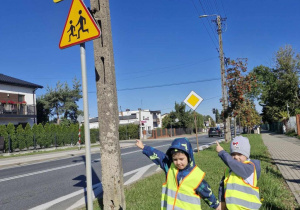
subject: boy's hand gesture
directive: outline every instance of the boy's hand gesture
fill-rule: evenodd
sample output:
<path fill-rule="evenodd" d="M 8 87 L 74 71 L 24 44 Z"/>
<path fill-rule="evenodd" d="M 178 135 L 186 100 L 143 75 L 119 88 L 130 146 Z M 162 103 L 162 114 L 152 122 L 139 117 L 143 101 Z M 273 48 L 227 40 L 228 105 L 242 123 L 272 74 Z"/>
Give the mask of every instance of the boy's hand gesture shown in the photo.
<path fill-rule="evenodd" d="M 221 147 L 218 141 L 216 141 L 217 147 L 216 145 L 216 150 L 218 153 L 223 150 L 224 150 L 223 147 Z"/>
<path fill-rule="evenodd" d="M 144 146 L 141 140 L 136 140 L 136 146 L 140 148 L 140 149 L 144 149 Z"/>

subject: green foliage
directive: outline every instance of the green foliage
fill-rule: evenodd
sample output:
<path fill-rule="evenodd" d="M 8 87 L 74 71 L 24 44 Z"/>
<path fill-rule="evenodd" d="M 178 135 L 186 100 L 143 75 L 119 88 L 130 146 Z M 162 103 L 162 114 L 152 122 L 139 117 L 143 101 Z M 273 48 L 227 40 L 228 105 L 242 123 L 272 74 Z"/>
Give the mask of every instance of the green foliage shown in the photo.
<path fill-rule="evenodd" d="M 16 135 L 19 147 L 17 147 L 21 150 L 24 150 L 22 149 L 26 148 L 25 135 L 25 134 L 24 130 L 22 126 L 23 125 L 19 125 L 16 130 Z"/>
<path fill-rule="evenodd" d="M 252 95 L 258 99 L 263 106 L 263 121 L 269 123 L 280 120 L 278 113 L 282 111 L 286 111 L 287 105 L 289 106 L 290 115 L 292 116 L 296 114 L 296 109 L 300 106 L 300 102 L 298 94 L 299 90 L 299 78 L 298 73 L 300 69 L 300 55 L 295 53 L 291 46 L 287 45 L 284 47 L 279 49 L 275 55 L 275 68 L 271 68 L 263 66 L 259 66 L 254 68 L 252 72 L 256 75 L 257 81 L 257 88 L 253 90 Z"/>
<path fill-rule="evenodd" d="M 45 102 L 41 99 L 43 99 L 43 96 L 39 97 L 37 99 L 36 110 L 37 108 L 37 124 L 41 123 L 45 124 L 45 123 L 49 122 L 49 116 L 50 112 L 49 108 L 45 108 Z"/>
<path fill-rule="evenodd" d="M 90 129 L 90 136 L 91 140 L 90 138 L 91 143 L 97 143 L 95 142 L 99 141 L 99 129 Z"/>
<path fill-rule="evenodd" d="M 70 122 L 74 123 L 77 122 L 77 116 L 83 112 L 78 109 L 77 103 L 82 97 L 80 86 L 81 86 L 79 81 L 75 78 L 71 89 L 67 83 L 62 84 L 59 82 L 57 83 L 55 88 L 47 87 L 47 93 L 39 98 L 39 103 L 41 103 L 42 110 L 48 110 L 51 116 L 56 117 L 58 124 L 60 123 L 60 118 L 62 117 L 65 124 L 70 124 Z"/>
<path fill-rule="evenodd" d="M 11 142 L 11 148 L 12 146 L 11 150 L 13 151 L 14 149 L 19 147 L 18 142 L 16 138 L 16 134 L 15 127 L 12 123 L 9 123 L 7 126 L 7 132 L 9 136 L 9 138 Z"/>
<path fill-rule="evenodd" d="M 163 123 L 162 121 L 163 128 L 171 128 L 171 124 L 172 126 L 172 128 L 195 128 L 194 113 L 192 110 L 186 111 L 186 104 L 183 102 L 179 103 L 181 104 L 175 102 L 175 111 L 171 111 L 167 116 L 163 118 Z M 198 113 L 196 113 L 197 119 L 197 123 L 196 123 L 198 128 L 202 128 L 204 127 L 204 123 L 205 117 Z M 178 119 L 178 122 L 175 122 L 175 119 Z"/>
<path fill-rule="evenodd" d="M 138 137 L 139 135 L 139 125 L 133 124 L 127 124 L 125 125 L 120 125 L 119 128 L 119 139 L 121 140 L 136 139 L 140 137 Z"/>
<path fill-rule="evenodd" d="M 78 141 L 79 125 L 78 123 L 74 123 L 76 124 L 71 124 L 69 128 L 69 130 L 71 133 L 71 143 L 72 145 L 76 145 L 77 141 Z"/>
<path fill-rule="evenodd" d="M 24 130 L 25 134 L 25 143 L 27 148 L 28 148 L 33 146 L 33 135 L 30 124 L 28 123 L 27 123 Z"/>
<path fill-rule="evenodd" d="M 5 145 L 4 144 L 4 149 L 6 152 L 9 148 L 8 143 L 8 135 L 7 130 L 5 125 L 0 125 L 0 136 L 4 137 Z"/>
<path fill-rule="evenodd" d="M 247 59 L 237 59 L 235 60 L 231 60 L 229 61 L 229 65 L 227 69 L 226 81 L 228 89 L 228 108 L 225 113 L 225 117 L 230 116 L 236 116 L 241 109 L 244 104 L 244 103 L 247 99 L 248 101 L 247 94 L 251 92 L 251 88 L 256 85 L 256 81 L 255 76 L 254 74 L 243 75 L 247 70 Z"/>

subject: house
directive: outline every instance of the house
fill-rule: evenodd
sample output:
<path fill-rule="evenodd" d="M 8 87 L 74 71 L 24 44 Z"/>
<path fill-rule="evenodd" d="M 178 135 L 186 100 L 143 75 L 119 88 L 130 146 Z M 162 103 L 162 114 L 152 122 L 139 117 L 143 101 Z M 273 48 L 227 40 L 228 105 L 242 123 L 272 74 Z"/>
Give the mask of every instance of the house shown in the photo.
<path fill-rule="evenodd" d="M 36 102 L 36 95 L 35 91 L 39 88 L 44 88 L 42 86 L 22 80 L 15 78 L 2 74 L 0 74 L 0 124 L 8 125 L 6 124 L 11 123 L 15 125 L 21 125 L 19 124 L 26 125 L 28 122 L 31 126 L 37 122 Z"/>
<path fill-rule="evenodd" d="M 162 122 L 161 111 L 157 110 L 159 111 L 141 110 L 141 109 L 133 111 L 129 111 L 131 110 L 127 108 L 125 112 L 119 112 L 119 124 L 121 125 L 128 124 L 132 123 L 137 124 L 141 123 L 142 130 L 146 130 L 148 131 L 152 130 L 156 128 L 161 128 L 162 126 Z"/>
<path fill-rule="evenodd" d="M 119 112 L 119 125 L 134 124 L 139 124 L 141 123 L 142 130 L 145 130 L 150 131 L 156 128 L 161 128 L 162 124 L 161 111 L 159 111 L 141 110 L 131 111 L 127 108 L 125 112 Z M 98 117 L 94 118 L 89 119 L 89 123 L 90 129 L 94 128 L 98 128 Z"/>

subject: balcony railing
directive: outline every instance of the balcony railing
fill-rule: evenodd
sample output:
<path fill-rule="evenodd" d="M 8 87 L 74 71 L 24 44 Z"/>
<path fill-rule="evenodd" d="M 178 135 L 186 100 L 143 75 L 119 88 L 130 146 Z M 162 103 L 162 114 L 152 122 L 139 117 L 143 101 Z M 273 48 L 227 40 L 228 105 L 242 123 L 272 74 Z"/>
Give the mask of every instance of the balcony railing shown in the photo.
<path fill-rule="evenodd" d="M 25 104 L 1 104 L 0 107 L 0 115 L 36 115 L 35 108 L 36 110 L 35 105 Z"/>

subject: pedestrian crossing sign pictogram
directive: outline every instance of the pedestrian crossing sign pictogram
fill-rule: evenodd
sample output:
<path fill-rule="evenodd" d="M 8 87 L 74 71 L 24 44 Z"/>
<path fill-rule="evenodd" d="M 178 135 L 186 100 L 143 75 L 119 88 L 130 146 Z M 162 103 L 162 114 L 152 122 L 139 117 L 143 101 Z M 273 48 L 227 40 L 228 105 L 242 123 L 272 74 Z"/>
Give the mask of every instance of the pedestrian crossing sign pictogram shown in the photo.
<path fill-rule="evenodd" d="M 191 91 L 189 95 L 188 95 L 184 101 L 191 109 L 196 110 L 196 109 L 198 106 L 203 100 L 200 96 L 193 91 Z"/>
<path fill-rule="evenodd" d="M 73 0 L 70 8 L 69 12 L 59 44 L 59 48 L 62 49 L 76 45 L 85 42 L 98 38 L 101 34 L 100 30 L 98 26 L 93 18 L 87 8 L 81 0 Z"/>

